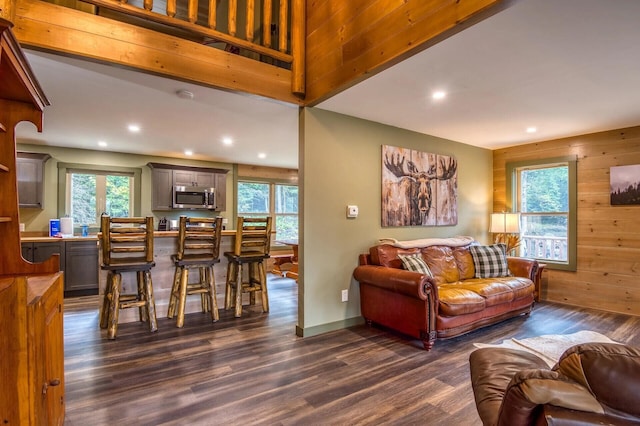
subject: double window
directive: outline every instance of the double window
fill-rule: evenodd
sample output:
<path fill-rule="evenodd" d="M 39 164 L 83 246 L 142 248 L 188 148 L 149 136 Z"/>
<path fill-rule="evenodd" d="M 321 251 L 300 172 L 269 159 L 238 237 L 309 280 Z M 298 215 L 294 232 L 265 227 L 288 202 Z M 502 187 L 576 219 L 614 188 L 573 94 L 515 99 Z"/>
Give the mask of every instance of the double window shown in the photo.
<path fill-rule="evenodd" d="M 251 217 L 259 217 L 270 216 L 274 218 L 275 230 L 275 240 L 298 239 L 298 186 L 294 185 L 268 182 L 250 181 L 239 181 L 237 190 L 238 196 L 238 216 Z"/>
<path fill-rule="evenodd" d="M 88 225 L 92 227 L 99 226 L 101 213 L 105 213 L 113 217 L 129 217 L 139 215 L 140 207 L 140 169 L 132 169 L 116 167 L 103 167 L 99 166 L 58 163 L 60 182 L 66 182 L 59 199 L 64 200 L 64 210 L 59 212 L 60 217 L 67 215 L 72 217 L 75 225 Z"/>
<path fill-rule="evenodd" d="M 507 164 L 507 175 L 512 177 L 508 181 L 507 194 L 511 196 L 511 204 L 515 210 L 521 213 L 521 244 L 519 248 L 519 256 L 534 258 L 548 264 L 550 268 L 572 270 L 576 268 L 576 159 L 558 158 L 556 159 L 538 160 Z"/>

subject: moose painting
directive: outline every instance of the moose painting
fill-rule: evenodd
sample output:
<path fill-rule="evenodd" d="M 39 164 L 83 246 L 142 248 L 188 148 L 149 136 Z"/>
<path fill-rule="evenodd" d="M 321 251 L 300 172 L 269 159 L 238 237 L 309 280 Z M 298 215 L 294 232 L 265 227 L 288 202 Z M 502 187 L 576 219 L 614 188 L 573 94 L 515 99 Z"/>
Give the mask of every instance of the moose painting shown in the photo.
<path fill-rule="evenodd" d="M 457 224 L 457 163 L 454 157 L 440 155 L 397 147 L 382 145 L 382 227 L 411 226 L 444 226 Z"/>

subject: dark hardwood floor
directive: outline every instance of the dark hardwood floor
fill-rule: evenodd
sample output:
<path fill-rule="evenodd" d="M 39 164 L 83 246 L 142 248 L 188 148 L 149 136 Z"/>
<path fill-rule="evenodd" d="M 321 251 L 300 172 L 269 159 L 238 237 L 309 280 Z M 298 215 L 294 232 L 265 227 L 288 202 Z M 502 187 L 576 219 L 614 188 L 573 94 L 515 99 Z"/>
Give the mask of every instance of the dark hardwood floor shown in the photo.
<path fill-rule="evenodd" d="M 293 280 L 270 277 L 270 313 L 263 314 L 259 305 L 245 309 L 242 318 L 233 318 L 233 311 L 220 311 L 221 320 L 213 325 L 203 313 L 187 314 L 184 329 L 176 329 L 174 321 L 165 318 L 166 312 L 158 312 L 159 332 L 151 334 L 142 323 L 120 324 L 116 341 L 109 341 L 98 325 L 98 296 L 65 299 L 64 330 L 65 342 L 66 424 L 75 426 L 116 424 L 139 425 L 241 425 L 257 424 L 280 425 L 351 425 L 384 424 L 479 425 L 469 379 L 468 358 L 474 342 L 497 343 L 512 337 L 524 338 L 547 334 L 565 334 L 583 330 L 597 331 L 617 341 L 640 346 L 640 318 L 545 303 L 537 304 L 531 316 L 517 318 L 453 339 L 437 342 L 431 352 L 422 351 L 420 343 L 383 329 L 362 325 L 313 337 L 299 338 L 295 336 L 297 313 L 297 285 Z"/>

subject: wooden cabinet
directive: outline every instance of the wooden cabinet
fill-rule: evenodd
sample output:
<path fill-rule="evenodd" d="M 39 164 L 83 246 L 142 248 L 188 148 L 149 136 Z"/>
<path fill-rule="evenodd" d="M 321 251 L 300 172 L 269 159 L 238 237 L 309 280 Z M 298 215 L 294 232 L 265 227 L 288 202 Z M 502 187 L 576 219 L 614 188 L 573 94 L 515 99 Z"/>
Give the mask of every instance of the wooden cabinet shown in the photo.
<path fill-rule="evenodd" d="M 173 185 L 179 185 L 195 187 L 214 187 L 215 183 L 215 174 L 210 172 L 187 170 L 173 169 Z"/>
<path fill-rule="evenodd" d="M 226 211 L 226 174 L 222 173 L 216 173 L 215 177 L 216 177 L 215 183 L 214 185 L 216 192 L 215 198 L 216 202 L 216 211 Z"/>
<path fill-rule="evenodd" d="M 99 286 L 99 258 L 97 241 L 65 241 L 65 283 L 64 290 L 66 295 L 78 294 L 81 291 L 83 295 L 90 294 L 98 294 Z"/>
<path fill-rule="evenodd" d="M 64 241 L 59 242 L 29 242 L 21 244 L 22 255 L 23 259 L 33 263 L 40 263 L 45 261 L 55 254 L 60 254 L 59 267 L 60 270 L 64 270 L 65 261 L 64 260 Z"/>
<path fill-rule="evenodd" d="M 30 276 L 0 277 L 0 303 L 4 307 L 0 312 L 0 340 L 3 350 L 3 355 L 0 359 L 0 369 L 3 379 L 3 385 L 0 389 L 0 420 L 3 424 L 62 425 L 64 421 L 65 402 L 64 397 L 63 300 L 63 284 L 62 273 Z"/>
<path fill-rule="evenodd" d="M 43 209 L 44 203 L 43 199 L 44 195 L 44 166 L 46 161 L 51 157 L 47 154 L 17 152 L 16 167 L 18 190 L 19 208 L 34 208 Z"/>
<path fill-rule="evenodd" d="M 223 169 L 203 168 L 173 165 L 158 163 L 147 163 L 152 172 L 152 210 L 157 211 L 164 211 L 173 210 L 172 201 L 174 185 L 209 187 L 214 187 L 216 191 L 216 206 L 215 211 L 226 211 L 226 175 L 229 171 Z"/>
<path fill-rule="evenodd" d="M 153 168 L 152 171 L 152 210 L 159 210 L 163 211 L 172 210 L 172 199 L 173 171 L 169 169 Z"/>

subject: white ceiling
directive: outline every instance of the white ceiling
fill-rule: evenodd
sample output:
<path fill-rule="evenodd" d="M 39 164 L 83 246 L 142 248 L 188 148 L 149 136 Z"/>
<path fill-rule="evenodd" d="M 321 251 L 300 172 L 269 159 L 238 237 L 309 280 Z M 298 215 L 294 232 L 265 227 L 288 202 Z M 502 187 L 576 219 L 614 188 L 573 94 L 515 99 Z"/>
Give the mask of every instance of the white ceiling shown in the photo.
<path fill-rule="evenodd" d="M 399 64 L 372 77 L 320 104 L 320 108 L 481 147 L 495 148 L 631 126 L 640 125 L 640 0 L 519 0 L 507 9 Z M 18 140 L 50 145 L 96 149 L 98 139 L 108 142 L 107 150 L 184 158 L 183 149 L 193 149 L 198 159 L 295 168 L 298 162 L 297 107 L 249 96 L 234 94 L 122 69 L 30 51 L 27 56 L 52 105 L 45 110 L 44 132 L 39 134 L 29 125 L 20 125 Z M 125 128 L 130 121 L 142 125 L 142 132 L 132 136 Z M 194 100 L 179 99 L 175 94 L 182 88 L 194 93 Z M 431 101 L 432 90 L 444 90 L 449 94 L 441 101 Z M 230 147 L 220 144 L 224 136 L 231 136 L 236 142 Z M 531 125 L 539 130 L 533 134 L 524 132 Z M 257 157 L 259 151 L 267 155 L 263 160 Z"/>

